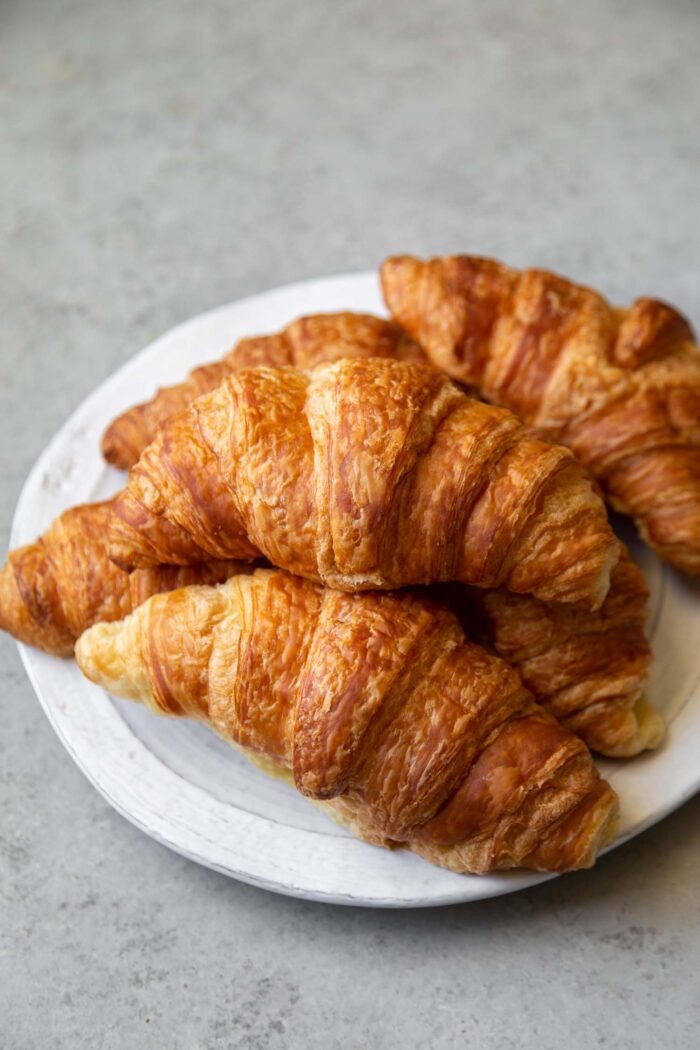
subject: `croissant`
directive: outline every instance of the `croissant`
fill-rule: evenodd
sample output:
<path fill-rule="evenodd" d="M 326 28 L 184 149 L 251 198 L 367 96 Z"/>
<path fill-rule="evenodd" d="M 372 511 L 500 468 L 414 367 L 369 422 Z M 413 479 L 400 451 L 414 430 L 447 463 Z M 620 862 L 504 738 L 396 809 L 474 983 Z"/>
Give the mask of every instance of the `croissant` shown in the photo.
<path fill-rule="evenodd" d="M 377 845 L 407 848 L 451 870 L 481 872 L 517 867 L 559 871 L 588 866 L 613 833 L 617 807 L 615 792 L 599 776 L 584 744 L 536 704 L 511 667 L 467 641 L 456 618 L 446 608 L 409 594 L 350 594 L 328 590 L 279 570 L 257 570 L 253 575 L 234 577 L 219 587 L 190 587 L 152 598 L 122 622 L 97 624 L 79 638 L 75 655 L 85 676 L 120 696 L 145 702 L 155 713 L 201 719 L 251 756 L 288 773 L 302 794 L 317 800 L 366 840 Z"/>
<path fill-rule="evenodd" d="M 166 562 L 182 564 L 211 559 L 265 557 L 275 565 L 343 590 L 386 588 L 453 579 L 484 587 L 504 586 L 548 600 L 579 601 L 592 609 L 603 602 L 619 549 L 602 504 L 583 469 L 568 450 L 533 438 L 510 412 L 471 400 L 444 376 L 427 366 L 376 359 L 339 361 L 308 373 L 262 368 L 243 370 L 166 422 L 129 475 L 127 487 L 115 501 L 109 553 L 125 570 Z"/>
<path fill-rule="evenodd" d="M 161 565 L 128 574 L 116 566 L 108 557 L 107 536 L 112 500 L 79 506 L 64 512 L 36 542 L 10 552 L 7 562 L 0 572 L 0 627 L 21 641 L 58 656 L 72 656 L 76 640 L 84 630 L 99 621 L 120 619 L 153 594 L 197 582 L 214 584 L 227 579 L 233 572 L 248 571 L 243 564 L 227 561 L 184 567 Z"/>
<path fill-rule="evenodd" d="M 651 651 L 644 631 L 648 616 L 648 593 L 642 573 L 623 548 L 621 560 L 612 571 L 608 595 L 600 609 L 590 613 L 574 606 L 542 602 L 530 596 L 512 594 L 504 590 L 484 591 L 451 585 L 446 599 L 458 614 L 469 634 L 517 669 L 523 682 L 542 706 L 576 734 L 592 749 L 614 758 L 631 757 L 660 743 L 664 729 L 663 719 L 643 696 L 651 665 Z"/>
<path fill-rule="evenodd" d="M 494 402 L 508 407 L 524 421 L 570 447 L 595 475 L 612 507 L 634 518 L 643 538 L 666 560 L 690 574 L 700 574 L 700 352 L 687 321 L 669 305 L 650 299 L 638 299 L 630 309 L 614 309 L 598 293 L 541 270 L 516 271 L 491 260 L 468 256 L 438 258 L 424 262 L 406 255 L 388 259 L 380 271 L 385 300 L 394 318 L 421 344 L 434 364 Z"/>
<path fill-rule="evenodd" d="M 422 352 L 395 323 L 370 315 L 345 312 L 333 314 L 320 314 L 300 318 L 277 334 L 240 340 L 222 360 L 196 368 L 183 383 L 161 389 L 150 401 L 134 406 L 115 419 L 106 430 L 102 442 L 103 457 L 114 466 L 124 469 L 130 468 L 155 436 L 157 428 L 168 417 L 185 408 L 199 396 L 216 388 L 226 376 L 245 367 L 264 365 L 277 368 L 291 366 L 307 369 L 323 362 L 330 362 L 346 357 L 389 357 L 401 360 L 425 360 Z"/>

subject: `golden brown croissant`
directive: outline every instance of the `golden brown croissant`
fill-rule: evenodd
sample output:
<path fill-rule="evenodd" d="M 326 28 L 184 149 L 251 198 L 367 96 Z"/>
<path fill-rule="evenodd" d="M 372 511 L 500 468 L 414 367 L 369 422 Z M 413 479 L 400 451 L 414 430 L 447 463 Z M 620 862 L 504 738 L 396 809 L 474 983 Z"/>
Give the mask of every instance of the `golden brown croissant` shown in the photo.
<path fill-rule="evenodd" d="M 634 518 L 643 537 L 662 557 L 689 573 L 700 574 L 700 352 L 687 321 L 670 306 L 651 299 L 638 299 L 630 309 L 613 309 L 600 294 L 541 270 L 516 271 L 493 261 L 466 255 L 424 261 L 404 255 L 386 260 L 381 273 L 385 299 L 394 318 L 420 343 L 435 365 L 571 448 L 596 476 L 612 506 Z"/>
<path fill-rule="evenodd" d="M 471 400 L 444 376 L 427 366 L 374 359 L 340 361 L 309 373 L 263 368 L 242 370 L 163 425 L 130 474 L 126 490 L 116 499 L 109 552 L 126 570 L 166 562 L 182 564 L 210 559 L 264 556 L 275 565 L 344 590 L 383 588 L 453 579 L 485 587 L 504 586 L 549 600 L 578 601 L 593 609 L 603 602 L 619 549 L 602 504 L 583 469 L 568 450 L 533 438 L 510 412 Z"/>
<path fill-rule="evenodd" d="M 321 801 L 366 841 L 389 847 L 402 846 L 455 871 L 483 872 L 514 867 L 559 871 L 588 866 L 613 833 L 617 804 L 612 788 L 600 778 L 583 743 L 536 704 L 511 667 L 466 640 L 456 618 L 447 609 L 411 594 L 348 594 L 327 589 L 277 570 L 258 570 L 251 576 L 234 577 L 220 587 L 190 587 L 152 598 L 121 623 L 99 624 L 83 634 L 75 649 L 82 672 L 117 695 L 141 701 L 157 713 L 200 718 L 245 751 L 290 772 L 300 792 Z"/>
<path fill-rule="evenodd" d="M 288 366 L 309 369 L 323 362 L 330 362 L 344 358 L 390 357 L 400 360 L 424 360 L 424 354 L 394 322 L 365 314 L 344 312 L 301 317 L 278 334 L 240 340 L 221 361 L 205 365 L 193 370 L 183 383 L 161 389 L 151 400 L 127 410 L 110 424 L 103 437 L 102 448 L 105 459 L 114 466 L 127 470 L 137 461 L 142 451 L 154 439 L 158 425 L 170 416 L 184 409 L 199 396 L 216 388 L 226 376 L 243 368 L 262 365 L 278 368 Z"/>
<path fill-rule="evenodd" d="M 184 567 L 162 565 L 127 574 L 108 558 L 107 536 L 112 500 L 79 506 L 64 512 L 36 542 L 10 552 L 7 563 L 0 572 L 0 629 L 7 631 L 19 640 L 58 656 L 72 656 L 75 641 L 86 628 L 99 621 L 120 619 L 153 594 L 194 583 L 216 583 L 224 581 L 234 572 L 250 571 L 244 564 L 227 561 Z"/>
<path fill-rule="evenodd" d="M 625 552 L 612 572 L 608 596 L 600 609 L 590 613 L 571 605 L 542 602 L 530 596 L 516 595 L 503 590 L 484 591 L 452 585 L 447 600 L 460 616 L 470 634 L 517 669 L 525 685 L 543 707 L 584 740 L 589 747 L 610 757 L 630 757 L 659 744 L 665 727 L 662 719 L 643 696 L 651 664 L 651 651 L 644 632 L 648 616 L 648 593 L 642 572 Z"/>

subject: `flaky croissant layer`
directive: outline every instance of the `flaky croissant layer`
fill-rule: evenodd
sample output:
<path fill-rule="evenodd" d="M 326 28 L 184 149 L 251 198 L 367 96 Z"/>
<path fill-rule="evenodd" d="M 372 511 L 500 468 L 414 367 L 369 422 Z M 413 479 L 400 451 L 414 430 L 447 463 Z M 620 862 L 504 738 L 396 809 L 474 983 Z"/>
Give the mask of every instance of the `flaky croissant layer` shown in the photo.
<path fill-rule="evenodd" d="M 510 667 L 466 640 L 455 617 L 444 608 L 410 594 L 350 594 L 322 589 L 311 582 L 274 570 L 258 570 L 251 576 L 235 577 L 219 587 L 190 587 L 152 598 L 122 622 L 96 625 L 83 635 L 76 646 L 77 661 L 87 677 L 119 695 L 143 702 L 157 713 L 197 717 L 246 750 L 291 771 L 300 792 L 325 803 L 368 842 L 391 847 L 402 846 L 455 871 L 483 872 L 514 867 L 561 871 L 590 865 L 613 832 L 618 802 L 611 788 L 599 776 L 583 743 L 538 706 Z"/>
<path fill-rule="evenodd" d="M 387 259 L 380 270 L 385 300 L 395 320 L 420 344 L 434 364 L 495 403 L 505 405 L 526 422 L 570 447 L 594 474 L 614 508 L 633 517 L 644 539 L 665 559 L 688 573 L 700 574 L 700 351 L 688 322 L 674 308 L 653 299 L 638 299 L 630 309 L 615 309 L 598 293 L 541 270 L 517 271 L 492 260 L 462 255 L 424 260 L 403 256 Z"/>
<path fill-rule="evenodd" d="M 600 610 L 588 613 L 573 606 L 541 602 L 533 597 L 452 585 L 445 597 L 466 623 L 471 633 L 516 668 L 538 702 L 580 736 L 593 749 L 614 757 L 628 757 L 659 743 L 663 727 L 661 718 L 642 698 L 651 658 L 644 631 L 647 614 L 647 594 L 641 571 L 625 556 L 612 572 L 610 592 Z M 250 571 L 250 563 L 219 561 L 183 567 L 162 565 L 125 574 L 108 559 L 106 537 L 112 501 L 79 506 L 64 513 L 36 543 L 11 553 L 0 575 L 0 626 L 21 640 L 57 655 L 71 656 L 76 638 L 95 622 L 119 619 L 152 595 L 194 583 L 219 583 L 237 573 Z"/>
<path fill-rule="evenodd" d="M 76 506 L 64 512 L 36 542 L 10 552 L 7 562 L 0 572 L 0 630 L 8 631 L 18 640 L 59 656 L 72 656 L 75 642 L 81 633 L 96 622 L 120 619 L 153 594 L 195 583 L 220 583 L 236 572 L 246 571 L 246 564 L 230 561 L 214 562 L 189 566 L 158 565 L 128 574 L 113 563 L 108 556 L 107 538 L 113 500 Z"/>
<path fill-rule="evenodd" d="M 150 401 L 135 406 L 123 413 L 110 424 L 103 437 L 102 448 L 105 459 L 114 466 L 127 469 L 136 463 L 143 450 L 156 436 L 157 427 L 169 417 L 186 408 L 199 396 L 214 389 L 229 375 L 246 367 L 257 366 L 312 368 L 323 362 L 330 362 L 343 358 L 389 357 L 399 360 L 423 360 L 424 354 L 400 327 L 392 322 L 366 314 L 343 312 L 300 317 L 277 334 L 242 339 L 219 361 L 195 368 L 184 382 L 160 389 Z"/>
<path fill-rule="evenodd" d="M 544 603 L 532 597 L 453 585 L 443 596 L 468 625 L 468 631 L 516 668 L 538 702 L 575 732 L 593 749 L 614 757 L 628 757 L 659 743 L 664 723 L 643 698 L 651 656 L 644 632 L 647 615 L 647 592 L 641 572 L 626 554 L 612 573 L 610 591 L 601 609 L 593 613 L 560 603 Z M 183 567 L 171 565 L 137 570 L 128 576 L 108 559 L 106 535 L 112 504 L 107 502 L 79 506 L 64 513 L 36 543 L 11 553 L 0 575 L 0 626 L 21 640 L 57 655 L 71 656 L 76 638 L 95 622 L 119 619 L 154 594 L 195 583 L 217 584 L 237 573 L 251 571 L 249 562 L 218 561 Z"/>
<path fill-rule="evenodd" d="M 220 387 L 165 423 L 130 473 L 126 489 L 115 501 L 110 550 L 115 561 L 127 570 L 159 563 L 185 564 L 210 559 L 264 557 L 284 569 L 350 591 L 450 580 L 535 594 L 544 600 L 577 601 L 592 609 L 602 604 L 619 550 L 602 503 L 582 468 L 567 449 L 535 439 L 510 412 L 471 400 L 448 379 L 427 366 L 373 359 L 343 360 L 308 373 L 259 367 L 232 374 Z"/>
<path fill-rule="evenodd" d="M 612 758 L 630 757 L 660 744 L 664 730 L 664 720 L 644 696 L 653 657 L 644 631 L 648 617 L 648 593 L 642 572 L 623 549 L 623 556 L 612 572 L 610 590 L 601 608 L 591 613 L 574 606 L 542 602 L 530 596 L 512 594 L 504 590 L 486 591 L 452 585 L 446 597 L 472 635 L 513 666 L 541 705 L 584 740 L 590 748 Z"/>

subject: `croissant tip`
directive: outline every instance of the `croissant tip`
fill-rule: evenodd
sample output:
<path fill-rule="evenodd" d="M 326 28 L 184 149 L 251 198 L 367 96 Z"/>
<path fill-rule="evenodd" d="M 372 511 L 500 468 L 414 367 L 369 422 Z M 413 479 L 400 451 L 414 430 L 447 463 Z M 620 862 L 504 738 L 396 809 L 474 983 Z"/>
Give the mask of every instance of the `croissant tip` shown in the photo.
<path fill-rule="evenodd" d="M 422 264 L 420 260 L 413 256 L 405 254 L 406 255 L 396 255 L 387 257 L 382 263 L 379 270 L 380 282 L 385 299 L 388 304 L 388 297 L 396 291 L 396 286 L 400 286 L 410 281 Z"/>
<path fill-rule="evenodd" d="M 134 464 L 136 460 L 124 446 L 117 433 L 113 423 L 104 433 L 101 442 L 101 450 L 103 458 L 109 465 L 122 470 L 129 470 Z"/>
<path fill-rule="evenodd" d="M 11 569 L 9 562 L 0 569 L 0 630 L 11 633 L 12 621 L 10 610 L 10 597 L 12 580 L 10 579 Z"/>
<path fill-rule="evenodd" d="M 0 570 L 0 630 L 9 634 L 18 642 L 36 647 L 49 654 L 60 657 L 70 657 L 73 653 L 73 639 L 65 630 L 60 628 L 50 621 L 45 624 L 35 618 L 25 604 L 12 563 L 8 561 Z"/>
<path fill-rule="evenodd" d="M 616 795 L 614 801 L 611 801 L 606 811 L 602 811 L 597 827 L 593 830 L 586 850 L 577 861 L 567 867 L 560 868 L 558 872 L 589 870 L 594 867 L 600 854 L 616 840 L 620 827 L 620 820 L 619 805 Z M 551 870 L 558 870 L 554 866 Z"/>
<path fill-rule="evenodd" d="M 659 747 L 664 738 L 666 730 L 665 718 L 655 709 L 644 695 L 640 695 L 630 711 L 630 719 L 633 730 L 623 741 L 616 745 L 608 747 L 598 747 L 599 752 L 612 759 L 623 759 L 632 758 L 648 750 L 653 750 Z"/>
<path fill-rule="evenodd" d="M 620 827 L 620 817 L 619 802 L 616 795 L 605 816 L 600 823 L 597 834 L 591 843 L 588 854 L 585 859 L 585 863 L 580 864 L 580 868 L 589 868 L 593 867 L 600 853 L 616 840 Z M 613 790 L 606 785 L 611 795 Z"/>
<path fill-rule="evenodd" d="M 74 652 L 76 662 L 83 675 L 91 681 L 95 683 L 99 683 L 99 676 L 96 664 L 93 659 L 93 646 L 98 638 L 100 625 L 94 625 L 83 632 L 76 642 Z"/>
<path fill-rule="evenodd" d="M 101 622 L 96 624 L 84 631 L 75 644 L 75 659 L 81 671 L 88 680 L 102 687 L 112 694 L 128 699 L 140 699 L 141 695 L 137 685 L 129 671 L 129 660 L 137 650 L 138 630 L 137 616 L 133 614 L 121 621 Z"/>
<path fill-rule="evenodd" d="M 663 741 L 666 733 L 666 723 L 662 716 L 643 696 L 638 703 L 637 715 L 640 726 L 640 733 L 644 739 L 642 750 L 653 750 L 659 747 Z"/>

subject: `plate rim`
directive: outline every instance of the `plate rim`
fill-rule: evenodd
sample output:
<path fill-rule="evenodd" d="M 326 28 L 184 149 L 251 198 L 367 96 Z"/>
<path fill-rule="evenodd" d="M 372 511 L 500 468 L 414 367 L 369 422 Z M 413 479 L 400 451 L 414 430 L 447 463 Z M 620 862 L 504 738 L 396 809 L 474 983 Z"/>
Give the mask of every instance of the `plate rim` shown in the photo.
<path fill-rule="evenodd" d="M 170 839 L 158 829 L 148 825 L 116 799 L 76 754 L 52 709 L 45 705 L 35 679 L 31 663 L 25 659 L 26 652 L 32 648 L 22 643 L 17 643 L 23 665 L 42 709 L 60 742 L 79 771 L 104 800 L 123 818 L 159 845 L 194 863 L 245 884 L 290 898 L 324 904 L 396 910 L 451 906 L 456 904 L 473 903 L 517 892 L 557 877 L 556 873 L 542 873 L 500 872 L 495 875 L 504 884 L 491 889 L 488 894 L 477 897 L 460 895 L 458 891 L 422 897 L 357 896 L 295 886 L 272 878 L 267 879 L 242 870 L 235 870 Z M 527 879 L 527 883 L 516 887 L 508 885 L 508 878 Z M 180 776 L 169 770 L 174 777 Z"/>

